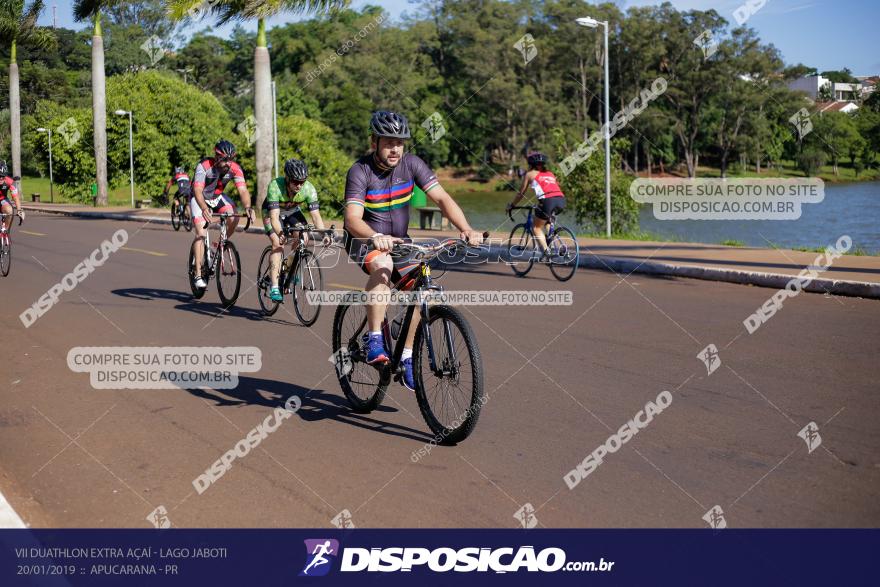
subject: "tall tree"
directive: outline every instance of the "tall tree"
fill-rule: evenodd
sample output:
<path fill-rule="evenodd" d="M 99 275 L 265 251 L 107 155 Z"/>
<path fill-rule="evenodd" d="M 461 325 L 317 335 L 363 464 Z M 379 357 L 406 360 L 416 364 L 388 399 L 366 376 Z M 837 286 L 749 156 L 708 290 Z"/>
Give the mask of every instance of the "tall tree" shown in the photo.
<path fill-rule="evenodd" d="M 74 17 L 77 23 L 91 18 L 94 24 L 92 40 L 92 93 L 93 115 L 93 131 L 96 167 L 97 198 L 96 205 L 106 206 L 108 202 L 106 115 L 106 94 L 103 39 L 101 21 L 103 12 L 120 3 L 120 0 L 75 0 L 74 7 Z"/>
<path fill-rule="evenodd" d="M 274 161 L 273 144 L 271 69 L 265 25 L 266 19 L 283 12 L 302 13 L 324 11 L 344 7 L 348 0 L 211 0 L 210 11 L 217 17 L 220 25 L 235 20 L 257 20 L 257 35 L 254 53 L 254 107 L 255 129 L 253 136 L 256 143 L 257 191 L 256 205 L 261 206 L 270 181 Z M 186 18 L 205 4 L 202 0 L 169 0 L 170 13 L 173 18 L 180 19 Z"/>
<path fill-rule="evenodd" d="M 17 49 L 19 44 L 42 48 L 46 48 L 53 44 L 55 38 L 47 28 L 37 26 L 36 22 L 44 6 L 43 0 L 33 0 L 27 7 L 24 0 L 0 0 L 0 37 L 9 42 L 10 54 L 9 79 L 9 91 L 12 167 L 14 176 L 21 176 L 21 113 L 19 83 L 19 71 L 17 61 Z M 20 179 L 17 186 L 20 190 Z"/>

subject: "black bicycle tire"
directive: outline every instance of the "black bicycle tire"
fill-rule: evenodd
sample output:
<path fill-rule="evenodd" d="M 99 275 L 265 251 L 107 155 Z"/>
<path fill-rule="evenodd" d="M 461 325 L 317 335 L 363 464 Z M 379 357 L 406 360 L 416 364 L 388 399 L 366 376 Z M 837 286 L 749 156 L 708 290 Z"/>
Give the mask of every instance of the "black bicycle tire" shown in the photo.
<path fill-rule="evenodd" d="M 579 248 L 577 239 L 573 232 L 566 227 L 557 227 L 553 238 L 557 239 L 561 233 L 567 233 L 575 247 L 575 252 L 574 263 L 570 264 L 569 263 L 563 264 L 555 263 L 551 261 L 549 264 L 551 272 L 558 281 L 563 282 L 570 280 L 576 272 L 579 265 Z M 562 268 L 567 268 L 570 267 L 570 271 L 566 274 L 562 272 Z M 552 247 L 552 241 L 547 244 Z"/>
<path fill-rule="evenodd" d="M 506 260 L 517 277 L 525 277 L 530 271 L 534 265 L 534 237 L 528 232 L 525 223 L 515 225 L 511 232 L 507 244 L 506 250 L 507 256 Z M 528 260 L 526 266 L 525 270 L 521 271 L 517 267 L 512 261 L 513 257 L 511 250 L 517 231 L 521 229 L 523 231 L 527 245 L 531 242 L 533 246 Z"/>
<path fill-rule="evenodd" d="M 448 320 L 457 327 L 465 343 L 473 374 L 471 397 L 465 417 L 456 428 L 447 428 L 433 413 L 424 388 L 421 366 L 424 337 L 421 320 L 417 331 L 413 348 L 413 371 L 418 405 L 424 419 L 439 444 L 448 445 L 456 444 L 466 439 L 473 431 L 479 418 L 484 401 L 483 380 L 483 367 L 481 353 L 475 336 L 468 322 L 457 309 L 443 305 L 436 305 L 429 308 L 429 325 L 439 319 Z"/>
<path fill-rule="evenodd" d="M 321 306 L 317 304 L 314 316 L 309 320 L 304 317 L 298 302 L 299 297 L 297 291 L 303 291 L 303 296 L 307 295 L 302 286 L 304 283 L 304 279 L 300 278 L 299 283 L 295 283 L 292 288 L 292 296 L 295 313 L 300 322 L 303 326 L 310 327 L 316 322 L 320 314 Z M 303 269 L 315 256 L 312 252 L 306 249 L 299 256 L 295 261 L 295 268 L 293 272 L 294 276 L 298 273 L 302 273 Z M 323 291 L 323 275 L 320 266 L 317 264 L 312 265 L 317 273 L 318 291 Z"/>
<path fill-rule="evenodd" d="M 235 304 L 240 293 L 241 283 L 241 267 L 240 256 L 233 242 L 227 240 L 222 247 L 225 250 L 231 250 L 234 257 L 234 262 L 236 269 L 236 284 L 233 296 L 226 296 L 223 290 L 222 279 L 224 252 L 218 248 L 217 254 L 220 255 L 217 264 L 217 274 L 215 277 L 217 284 L 218 294 L 223 305 L 228 308 Z"/>
<path fill-rule="evenodd" d="M 266 270 L 271 262 L 270 258 L 272 251 L 272 246 L 266 246 L 261 255 L 258 267 L 257 280 L 257 292 L 259 305 L 264 316 L 271 316 L 275 314 L 280 305 L 280 302 L 275 302 L 268 298 L 268 300 L 271 304 L 271 309 L 267 309 L 267 302 L 265 296 L 265 289 L 260 286 L 260 281 L 263 277 L 264 265 L 264 260 L 267 264 Z M 267 288 L 272 286 L 268 284 Z"/>
<path fill-rule="evenodd" d="M 366 400 L 359 397 L 354 391 L 348 378 L 348 373 L 342 373 L 337 364 L 336 373 L 340 386 L 352 410 L 357 413 L 368 413 L 377 408 L 382 402 L 385 396 L 390 379 L 387 373 L 387 367 L 382 368 L 386 371 L 381 373 L 374 393 Z M 334 316 L 332 335 L 333 357 L 340 357 L 340 351 L 344 348 L 348 350 L 350 341 L 342 341 L 342 325 L 349 308 L 357 306 L 344 303 L 337 306 Z M 360 333 L 355 333 L 356 339 Z"/>

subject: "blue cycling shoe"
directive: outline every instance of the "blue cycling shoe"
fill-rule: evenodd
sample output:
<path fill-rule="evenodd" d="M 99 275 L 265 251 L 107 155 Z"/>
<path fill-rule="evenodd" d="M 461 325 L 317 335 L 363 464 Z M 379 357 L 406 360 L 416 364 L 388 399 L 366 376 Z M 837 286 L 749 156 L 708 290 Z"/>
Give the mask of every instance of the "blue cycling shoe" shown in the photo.
<path fill-rule="evenodd" d="M 369 364 L 386 363 L 390 360 L 386 351 L 382 334 L 373 335 L 365 334 L 363 337 L 364 346 L 366 347 L 366 362 Z"/>
<path fill-rule="evenodd" d="M 274 302 L 280 302 L 284 299 L 278 286 L 273 286 L 270 290 L 270 299 Z"/>
<path fill-rule="evenodd" d="M 402 361 L 403 371 L 401 381 L 405 387 L 411 391 L 415 391 L 415 387 L 413 371 L 413 367 L 412 358 L 408 357 Z"/>

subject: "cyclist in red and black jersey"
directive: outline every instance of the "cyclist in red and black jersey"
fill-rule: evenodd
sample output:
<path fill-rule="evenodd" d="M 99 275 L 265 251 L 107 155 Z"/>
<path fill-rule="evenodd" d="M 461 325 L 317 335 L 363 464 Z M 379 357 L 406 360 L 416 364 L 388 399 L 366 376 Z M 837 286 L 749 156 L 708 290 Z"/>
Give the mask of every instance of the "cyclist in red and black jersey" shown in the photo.
<path fill-rule="evenodd" d="M 541 248 L 543 256 L 547 254 L 548 248 L 543 228 L 549 222 L 551 215 L 557 214 L 563 211 L 565 207 L 565 197 L 554 174 L 545 168 L 549 158 L 542 153 L 532 152 L 527 157 L 529 171 L 524 175 L 521 187 L 514 199 L 507 206 L 508 212 L 524 197 L 530 186 L 533 190 L 538 201 L 535 211 L 535 217 L 532 229 L 535 238 Z"/>
<path fill-rule="evenodd" d="M 12 220 L 13 209 L 17 210 L 18 215 L 23 221 L 24 217 L 24 212 L 22 208 L 17 188 L 13 179 L 9 175 L 9 170 L 6 161 L 0 159 L 0 210 L 4 214 L 9 214 L 4 219 L 5 228 L 9 230 Z"/>
<path fill-rule="evenodd" d="M 236 152 L 234 145 L 230 141 L 222 140 L 215 145 L 215 157 L 203 159 L 196 167 L 193 184 L 193 197 L 189 203 L 196 233 L 195 240 L 195 249 L 196 275 L 200 276 L 195 283 L 196 287 L 203 288 L 208 286 L 201 276 L 201 270 L 206 224 L 212 222 L 212 211 L 221 214 L 235 212 L 235 207 L 231 199 L 223 193 L 229 181 L 233 181 L 251 222 L 255 222 L 255 214 L 251 204 L 251 199 L 241 167 L 235 162 Z M 240 218 L 235 217 L 227 219 L 227 227 L 229 238 L 233 235 Z"/>
<path fill-rule="evenodd" d="M 405 259 L 392 259 L 389 253 L 396 242 L 401 242 L 408 237 L 410 199 L 415 185 L 421 188 L 460 232 L 460 237 L 474 244 L 482 243 L 482 233 L 472 230 L 461 209 L 440 184 L 435 175 L 424 161 L 415 155 L 404 152 L 404 142 L 411 137 L 406 116 L 392 112 L 380 111 L 373 114 L 370 122 L 372 153 L 356 161 L 349 171 L 346 179 L 344 224 L 348 235 L 347 247 L 351 257 L 369 276 L 365 291 L 387 295 L 391 282 L 397 282 L 418 265 Z M 367 305 L 368 327 L 369 333 L 366 342 L 368 364 L 385 363 L 390 360 L 385 349 L 381 327 L 387 305 L 375 303 Z M 414 389 L 411 354 L 417 323 L 415 319 L 406 337 L 402 363 L 404 370 L 403 382 L 410 389 Z"/>

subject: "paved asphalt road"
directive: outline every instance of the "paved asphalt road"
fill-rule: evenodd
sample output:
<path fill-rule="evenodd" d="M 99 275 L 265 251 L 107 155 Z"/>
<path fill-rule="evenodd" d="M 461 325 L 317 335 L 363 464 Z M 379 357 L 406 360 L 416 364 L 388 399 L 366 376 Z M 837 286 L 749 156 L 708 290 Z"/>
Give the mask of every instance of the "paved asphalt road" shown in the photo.
<path fill-rule="evenodd" d="M 272 319 L 261 319 L 252 282 L 264 237 L 237 234 L 246 276 L 238 308 L 223 315 L 213 283 L 203 302 L 191 300 L 184 270 L 190 236 L 163 226 L 32 214 L 15 233 L 11 276 L 0 280 L 5 349 L 0 412 L 0 489 L 26 522 L 34 526 L 87 527 L 150 527 L 146 516 L 161 505 L 178 527 L 328 527 L 340 511 L 348 510 L 357 527 L 518 527 L 514 514 L 528 502 L 539 524 L 548 527 L 705 527 L 704 514 L 717 504 L 730 527 L 867 527 L 880 525 L 880 365 L 880 305 L 877 301 L 804 294 L 791 301 L 755 334 L 749 336 L 742 324 L 774 291 L 738 285 L 582 270 L 569 283 L 557 283 L 543 266 L 519 280 L 503 265 L 447 273 L 446 288 L 573 290 L 572 307 L 465 307 L 484 356 L 488 399 L 474 435 L 457 447 L 436 447 L 417 462 L 411 457 L 431 439 L 412 394 L 393 383 L 384 406 L 367 416 L 349 412 L 328 359 L 332 312 L 326 308 L 312 329 L 301 328 L 286 306 Z M 69 371 L 65 358 L 73 346 L 172 346 L 259 346 L 264 366 L 230 391 L 117 391 L 92 389 L 87 375 Z M 121 227 L 131 235 L 127 244 L 27 330 L 17 316 Z M 200 496 L 191 482 L 293 394 L 309 394 L 302 408 Z M 571 491 L 562 478 L 663 390 L 672 391 L 672 404 Z M 332 287 L 363 286 L 364 276 L 345 264 L 324 274 Z M 721 364 L 710 376 L 697 354 L 710 343 L 717 345 Z M 798 432 L 815 422 L 822 442 L 811 453 Z"/>

